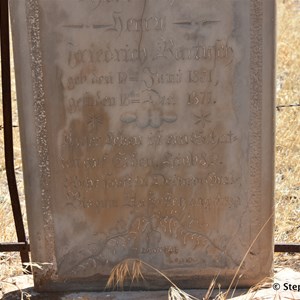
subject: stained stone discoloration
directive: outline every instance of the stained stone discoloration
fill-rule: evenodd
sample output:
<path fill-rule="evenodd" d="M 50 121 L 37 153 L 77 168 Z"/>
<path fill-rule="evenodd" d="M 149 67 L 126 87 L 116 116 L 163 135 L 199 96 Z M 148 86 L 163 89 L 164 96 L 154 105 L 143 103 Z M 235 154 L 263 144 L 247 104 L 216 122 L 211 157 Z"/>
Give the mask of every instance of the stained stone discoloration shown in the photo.
<path fill-rule="evenodd" d="M 159 2 L 136 0 L 105 1 L 71 0 L 59 1 L 33 0 L 11 1 L 18 78 L 17 78 L 27 202 L 33 261 L 47 263 L 42 271 L 36 270 L 35 283 L 39 290 L 102 290 L 113 266 L 127 258 L 137 258 L 151 264 L 185 287 L 207 287 L 214 276 L 219 273 L 219 281 L 225 286 L 229 284 L 250 245 L 272 213 L 273 181 L 273 111 L 273 95 L 274 1 L 251 0 L 175 1 L 164 0 Z M 272 258 L 272 227 L 270 222 L 241 266 L 240 286 L 250 286 L 270 273 Z M 146 272 L 147 282 L 132 288 L 160 289 L 166 286 L 155 274 Z M 22 86 L 25 77 L 28 88 Z"/>

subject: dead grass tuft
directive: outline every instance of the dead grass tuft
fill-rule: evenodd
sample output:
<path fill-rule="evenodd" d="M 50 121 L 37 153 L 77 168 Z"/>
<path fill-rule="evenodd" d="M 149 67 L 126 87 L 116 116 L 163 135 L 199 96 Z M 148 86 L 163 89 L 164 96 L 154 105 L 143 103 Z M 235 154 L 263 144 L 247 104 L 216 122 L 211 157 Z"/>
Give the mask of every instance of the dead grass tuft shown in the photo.
<path fill-rule="evenodd" d="M 142 261 L 135 259 L 128 259 L 123 261 L 114 267 L 111 272 L 110 276 L 106 285 L 106 289 L 111 289 L 119 288 L 123 289 L 126 278 L 131 278 L 132 282 L 137 281 L 141 278 L 143 278 L 142 269 Z"/>
<path fill-rule="evenodd" d="M 137 281 L 141 278 L 145 279 L 144 278 L 142 272 L 143 265 L 152 271 L 154 271 L 164 278 L 169 282 L 171 286 L 168 292 L 168 300 L 199 300 L 199 299 L 187 293 L 182 290 L 167 276 L 161 271 L 148 263 L 138 259 L 126 259 L 114 267 L 112 270 L 107 283 L 106 288 L 110 288 L 114 289 L 119 287 L 123 289 L 126 278 L 130 277 L 132 281 Z M 219 292 L 214 299 L 217 300 L 223 300 L 228 299 L 229 292 L 234 288 L 232 294 L 234 294 L 240 278 L 241 278 L 240 270 L 246 258 L 257 240 L 265 228 L 269 223 L 273 219 L 274 213 L 272 213 L 249 246 L 236 271 L 230 283 L 228 288 L 225 292 L 221 292 L 219 287 Z M 211 299 L 212 294 L 215 288 L 217 281 L 217 277 L 212 280 L 212 281 L 203 300 Z M 260 283 L 257 287 L 262 287 L 266 280 L 264 283 Z M 256 286 L 252 289 L 255 290 Z"/>
<path fill-rule="evenodd" d="M 138 259 L 126 259 L 120 263 L 115 266 L 112 270 L 106 285 L 106 289 L 114 289 L 119 288 L 123 289 L 126 279 L 130 278 L 132 283 L 141 279 L 145 280 L 142 272 L 143 268 L 146 268 L 157 273 L 164 278 L 169 282 L 171 286 L 168 292 L 168 299 L 171 300 L 199 300 L 199 299 L 187 293 L 182 290 L 162 272 L 158 269 L 147 263 Z"/>
<path fill-rule="evenodd" d="M 179 288 L 175 283 L 162 272 L 160 270 L 145 262 L 137 259 L 126 259 L 114 267 L 112 270 L 106 286 L 107 289 L 116 289 L 120 288 L 123 289 L 126 279 L 131 278 L 132 282 L 141 279 L 145 280 L 141 270 L 146 268 L 157 273 L 168 281 L 170 285 L 168 292 L 168 300 L 224 300 L 228 299 L 229 293 L 232 286 L 231 286 L 224 292 L 221 291 L 220 285 L 218 285 L 218 292 L 214 297 L 213 294 L 216 289 L 217 283 L 217 277 L 212 280 L 210 285 L 205 295 L 202 299 L 195 297 Z M 247 295 L 249 295 L 249 300 L 255 298 L 255 293 L 260 290 L 265 288 L 269 288 L 272 283 L 272 278 L 268 278 L 248 290 Z M 235 292 L 236 288 L 234 288 L 230 297 L 233 297 Z M 234 283 L 236 275 L 232 281 Z M 239 270 L 235 273 L 238 274 Z"/>

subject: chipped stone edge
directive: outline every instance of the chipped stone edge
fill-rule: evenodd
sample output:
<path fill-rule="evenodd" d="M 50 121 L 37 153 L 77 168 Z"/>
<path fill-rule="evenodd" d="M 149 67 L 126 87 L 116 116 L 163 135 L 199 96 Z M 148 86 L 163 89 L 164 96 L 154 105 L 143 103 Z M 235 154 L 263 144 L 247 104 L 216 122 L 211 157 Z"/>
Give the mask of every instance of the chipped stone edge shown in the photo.
<path fill-rule="evenodd" d="M 57 268 L 56 264 L 54 238 L 54 225 L 52 213 L 50 188 L 51 176 L 49 156 L 46 105 L 44 86 L 44 78 L 42 60 L 41 42 L 40 33 L 40 13 L 38 0 L 27 0 L 25 5 L 27 20 L 27 25 L 29 45 L 31 70 L 33 91 L 33 105 L 34 115 L 35 135 L 37 148 L 38 162 L 38 167 L 40 182 L 40 198 L 42 211 L 43 231 L 43 239 L 47 245 L 45 259 L 46 257 L 46 264 L 43 264 L 41 270 L 37 271 L 39 279 L 36 281 L 53 280 L 57 279 L 56 272 Z"/>
<path fill-rule="evenodd" d="M 249 175 L 250 185 L 249 204 L 251 221 L 250 236 L 251 242 L 257 240 L 250 251 L 255 254 L 251 259 L 251 264 L 257 271 L 258 275 L 263 276 L 271 276 L 274 247 L 272 226 L 274 222 L 274 218 L 273 214 L 274 210 L 274 145 L 275 138 L 274 127 L 275 129 L 274 114 L 275 106 L 274 102 L 275 96 L 274 91 L 275 83 L 275 49 L 275 34 L 276 0 L 251 0 L 250 7 L 250 117 L 249 140 Z M 256 259 L 257 254 L 261 256 L 261 259 L 265 259 L 265 265 L 261 266 L 258 259 Z M 267 236 L 270 237 L 269 241 L 264 238 Z"/>
<path fill-rule="evenodd" d="M 262 164 L 262 158 L 261 154 L 262 148 L 262 103 L 263 79 L 262 77 L 263 71 L 262 67 L 263 63 L 263 52 L 262 48 L 263 38 L 262 34 L 263 12 L 262 0 L 251 0 L 250 7 L 250 117 L 249 140 L 249 145 L 250 149 L 249 154 L 250 193 L 249 198 L 250 213 L 251 217 L 250 242 L 253 241 L 263 225 L 259 217 L 259 213 L 261 210 L 262 188 L 262 176 L 261 172 Z M 258 254 L 259 243 L 256 242 L 255 249 Z"/>

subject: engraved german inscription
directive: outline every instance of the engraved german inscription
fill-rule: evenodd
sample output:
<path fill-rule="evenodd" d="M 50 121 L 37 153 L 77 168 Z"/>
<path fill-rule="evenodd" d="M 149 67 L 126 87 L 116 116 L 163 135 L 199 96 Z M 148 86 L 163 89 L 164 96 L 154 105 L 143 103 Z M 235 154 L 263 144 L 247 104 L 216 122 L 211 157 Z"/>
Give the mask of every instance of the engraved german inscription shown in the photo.
<path fill-rule="evenodd" d="M 37 270 L 37 284 L 50 290 L 79 287 L 88 290 L 101 289 L 104 281 L 114 266 L 126 258 L 142 259 L 185 287 L 200 287 L 220 273 L 220 280 L 229 285 L 252 242 L 271 213 L 270 190 L 271 166 L 266 153 L 271 153 L 271 110 L 268 104 L 272 96 L 272 89 L 263 87 L 271 83 L 271 35 L 265 36 L 273 17 L 269 9 L 272 0 L 66 0 L 9 0 L 12 4 L 12 22 L 21 32 L 16 34 L 16 73 L 22 76 L 19 85 L 22 134 L 25 147 L 24 164 L 26 189 L 30 212 L 30 230 L 33 235 L 33 260 L 47 265 L 46 270 Z M 242 266 L 240 279 L 243 286 L 254 283 L 270 256 L 265 243 L 271 236 L 269 228 L 257 242 Z M 163 283 L 147 271 L 154 289 L 160 289 Z M 144 283 L 133 282 L 133 288 L 142 288 Z"/>

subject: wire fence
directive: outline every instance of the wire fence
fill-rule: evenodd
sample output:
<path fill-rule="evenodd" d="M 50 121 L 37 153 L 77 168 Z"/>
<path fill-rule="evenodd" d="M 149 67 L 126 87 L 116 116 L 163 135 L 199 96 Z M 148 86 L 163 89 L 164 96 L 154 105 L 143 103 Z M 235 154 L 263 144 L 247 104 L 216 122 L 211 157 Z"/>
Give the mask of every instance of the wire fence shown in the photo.
<path fill-rule="evenodd" d="M 300 107 L 300 103 L 298 104 L 291 104 L 281 105 L 277 105 L 276 108 L 279 112 L 281 110 L 279 109 L 285 108 Z"/>

